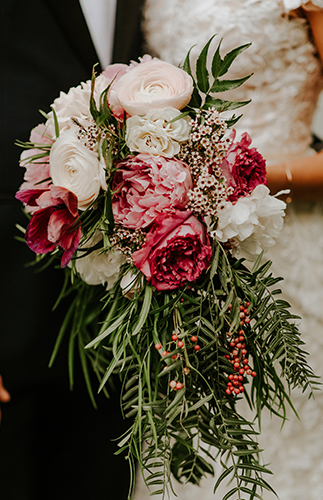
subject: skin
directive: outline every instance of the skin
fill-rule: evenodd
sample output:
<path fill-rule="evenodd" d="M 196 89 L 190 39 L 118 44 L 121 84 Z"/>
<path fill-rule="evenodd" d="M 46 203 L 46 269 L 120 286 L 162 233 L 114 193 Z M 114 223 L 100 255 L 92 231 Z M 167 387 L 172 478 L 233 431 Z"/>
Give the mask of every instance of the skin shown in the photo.
<path fill-rule="evenodd" d="M 323 200 L 323 151 L 316 154 L 315 156 L 291 159 L 288 163 L 272 165 L 267 167 L 267 172 L 268 186 L 273 194 L 282 189 L 291 189 L 288 201 L 293 200 Z M 309 11 L 301 8 L 302 14 L 307 17 L 311 27 L 314 40 L 320 57 L 323 63 L 323 11 Z"/>
<path fill-rule="evenodd" d="M 10 395 L 6 389 L 4 388 L 2 378 L 0 374 L 0 402 L 8 402 L 10 399 Z M 1 420 L 1 408 L 0 410 L 0 422 Z"/>

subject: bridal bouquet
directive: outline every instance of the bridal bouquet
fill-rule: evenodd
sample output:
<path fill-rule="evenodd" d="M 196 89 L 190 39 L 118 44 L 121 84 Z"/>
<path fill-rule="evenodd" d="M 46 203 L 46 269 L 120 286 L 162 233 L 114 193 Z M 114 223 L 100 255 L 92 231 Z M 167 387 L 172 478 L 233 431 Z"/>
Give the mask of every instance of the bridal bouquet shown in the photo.
<path fill-rule="evenodd" d="M 70 376 L 73 381 L 73 352 L 78 345 L 86 383 L 94 404 L 90 371 L 94 372 L 100 381 L 99 389 L 108 392 L 113 376 L 122 381 L 121 405 L 124 416 L 129 419 L 129 430 L 120 438 L 119 447 L 133 469 L 137 460 L 149 488 L 163 495 L 172 487 L 171 477 L 197 484 L 206 473 L 213 474 L 213 461 L 218 460 L 223 466 L 223 473 L 216 479 L 215 490 L 225 478 L 231 477 L 231 486 L 225 497 L 261 498 L 262 488 L 273 490 L 262 475 L 270 472 L 261 462 L 254 423 L 244 418 L 238 411 L 238 399 L 245 398 L 259 421 L 263 407 L 284 419 L 287 405 L 292 405 L 288 388 L 299 386 L 312 392 L 314 375 L 308 365 L 298 330 L 288 304 L 279 298 L 278 279 L 270 275 L 270 262 L 262 263 L 262 252 L 272 244 L 282 228 L 285 204 L 266 188 L 266 163 L 245 132 L 238 140 L 233 126 L 239 118 L 227 113 L 247 103 L 223 100 L 214 95 L 241 86 L 250 76 L 237 80 L 222 79 L 234 60 L 248 45 L 238 47 L 221 58 L 219 45 L 208 68 L 207 64 L 210 40 L 199 56 L 193 73 L 189 53 L 181 69 L 148 55 L 129 65 L 113 64 L 92 80 L 59 95 L 42 123 L 34 129 L 21 157 L 21 165 L 26 168 L 24 182 L 16 196 L 25 206 L 29 221 L 25 234 L 26 245 L 37 254 L 36 260 L 60 265 L 65 270 L 65 283 L 60 298 L 70 297 L 71 302 L 53 352 L 52 364 L 64 334 L 70 334 Z M 251 270 L 244 263 L 244 257 L 256 260 Z"/>

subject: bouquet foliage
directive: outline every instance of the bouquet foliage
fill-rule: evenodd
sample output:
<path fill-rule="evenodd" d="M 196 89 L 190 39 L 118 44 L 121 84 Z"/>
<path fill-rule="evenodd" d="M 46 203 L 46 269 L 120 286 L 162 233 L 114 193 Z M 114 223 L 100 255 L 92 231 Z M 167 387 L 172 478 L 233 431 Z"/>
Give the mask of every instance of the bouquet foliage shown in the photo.
<path fill-rule="evenodd" d="M 269 193 L 266 183 L 266 163 L 245 132 L 238 142 L 233 126 L 240 117 L 227 113 L 248 103 L 223 100 L 214 96 L 242 85 L 251 75 L 235 81 L 223 78 L 234 60 L 248 45 L 241 46 L 221 57 L 219 44 L 208 68 L 207 64 L 210 40 L 199 55 L 193 74 L 189 53 L 181 69 L 147 55 L 130 65 L 112 64 L 102 74 L 58 97 L 45 117 L 46 121 L 33 130 L 21 158 L 21 165 L 26 168 L 25 179 L 16 197 L 24 203 L 29 222 L 25 235 L 26 243 L 37 255 L 36 262 L 61 265 L 65 270 L 65 283 L 59 299 L 70 297 L 70 306 L 58 336 L 51 360 L 52 365 L 64 335 L 69 335 L 69 372 L 72 386 L 74 351 L 78 349 L 87 386 L 94 405 L 91 371 L 99 378 L 99 390 L 107 394 L 113 376 L 122 381 L 120 400 L 123 414 L 129 421 L 129 429 L 119 440 L 120 453 L 124 453 L 133 471 L 138 461 L 147 485 L 157 494 L 165 494 L 172 485 L 171 478 L 198 484 L 204 475 L 213 473 L 213 464 L 217 459 L 223 466 L 223 472 L 216 480 L 214 490 L 225 478 L 232 480 L 225 498 L 261 498 L 263 489 L 273 490 L 263 476 L 271 472 L 262 464 L 254 421 L 246 420 L 238 409 L 238 399 L 245 398 L 259 423 L 263 407 L 285 420 L 286 405 L 292 406 L 288 390 L 296 386 L 312 391 L 315 377 L 307 363 L 302 341 L 288 303 L 280 298 L 279 280 L 270 273 L 270 262 L 262 263 L 262 252 L 272 244 L 282 228 L 285 203 Z M 255 260 L 252 268 L 246 266 L 243 257 Z"/>

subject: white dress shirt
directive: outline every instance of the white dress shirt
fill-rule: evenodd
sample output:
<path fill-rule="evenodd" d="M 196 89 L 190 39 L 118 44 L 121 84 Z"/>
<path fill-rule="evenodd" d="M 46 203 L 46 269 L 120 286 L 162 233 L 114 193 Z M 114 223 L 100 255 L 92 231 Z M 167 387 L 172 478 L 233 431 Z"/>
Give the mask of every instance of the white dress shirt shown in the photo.
<path fill-rule="evenodd" d="M 112 57 L 114 34 L 117 0 L 79 0 L 81 7 L 89 29 L 93 43 L 97 53 L 100 62 L 103 69 L 111 63 Z"/>

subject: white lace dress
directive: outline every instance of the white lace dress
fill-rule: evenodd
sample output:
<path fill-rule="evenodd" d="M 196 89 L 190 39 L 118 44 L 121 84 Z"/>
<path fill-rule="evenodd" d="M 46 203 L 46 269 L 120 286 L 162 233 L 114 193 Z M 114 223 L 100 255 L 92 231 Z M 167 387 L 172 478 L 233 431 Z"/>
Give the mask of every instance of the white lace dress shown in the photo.
<path fill-rule="evenodd" d="M 144 27 L 148 52 L 174 64 L 182 62 L 190 46 L 198 44 L 192 51 L 192 58 L 197 55 L 205 43 L 214 33 L 218 33 L 213 46 L 223 37 L 223 53 L 244 43 L 252 42 L 252 46 L 237 58 L 232 67 L 230 77 L 237 78 L 252 72 L 255 74 L 240 88 L 234 91 L 233 98 L 238 101 L 252 98 L 252 103 L 241 110 L 244 115 L 237 127 L 238 132 L 247 130 L 253 139 L 253 143 L 269 161 L 281 162 L 291 157 L 308 154 L 311 141 L 310 126 L 318 95 L 322 85 L 322 71 L 320 62 L 310 38 L 308 24 L 305 19 L 290 16 L 289 12 L 303 4 L 302 0 L 147 0 L 144 11 Z M 292 204 L 288 208 L 284 231 L 275 247 L 268 255 L 274 262 L 274 273 L 286 277 L 283 285 L 285 297 L 293 304 L 295 312 L 303 317 L 301 329 L 311 355 L 310 361 L 317 374 L 323 374 L 323 207 L 319 204 Z M 264 461 L 270 464 L 275 476 L 266 478 L 275 489 L 281 500 L 323 500 L 323 393 L 318 393 L 314 402 L 295 390 L 293 400 L 301 419 L 297 420 L 292 413 L 281 433 L 278 419 L 265 418 L 260 439 L 261 448 L 265 448 Z M 175 487 L 179 500 L 222 498 L 223 489 L 214 497 L 212 489 L 215 481 L 211 478 L 204 481 L 201 488 L 190 485 L 183 486 L 176 483 Z M 145 500 L 148 496 L 145 486 L 139 479 L 134 500 Z M 317 9 L 323 9 L 323 0 L 312 0 Z M 263 498 L 267 500 L 275 497 L 266 491 Z"/>

